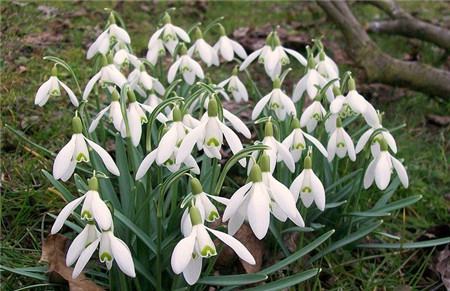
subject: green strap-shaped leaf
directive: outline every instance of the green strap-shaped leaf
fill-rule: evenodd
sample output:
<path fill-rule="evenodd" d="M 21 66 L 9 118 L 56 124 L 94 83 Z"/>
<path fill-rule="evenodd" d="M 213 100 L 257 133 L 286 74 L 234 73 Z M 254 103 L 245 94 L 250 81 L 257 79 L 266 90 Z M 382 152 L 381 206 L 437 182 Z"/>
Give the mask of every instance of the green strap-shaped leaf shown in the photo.
<path fill-rule="evenodd" d="M 423 248 L 432 247 L 440 245 L 449 244 L 450 242 L 450 237 L 446 237 L 446 238 L 435 239 L 431 240 L 417 242 L 399 243 L 381 243 L 363 244 L 357 245 L 357 247 L 362 248 L 374 248 L 395 249 L 410 249 Z"/>
<path fill-rule="evenodd" d="M 318 268 L 314 268 L 285 278 L 266 284 L 258 286 L 253 288 L 246 289 L 244 290 L 251 291 L 275 291 L 284 290 L 284 288 L 288 288 L 292 286 L 298 285 L 298 284 L 307 280 L 317 275 L 322 270 Z"/>
<path fill-rule="evenodd" d="M 327 254 L 333 251 L 360 239 L 366 236 L 366 235 L 370 233 L 382 224 L 383 222 L 381 219 L 380 221 L 370 224 L 363 228 L 361 228 L 357 231 L 346 236 L 342 239 L 335 242 L 334 242 L 326 248 L 311 258 L 308 262 L 311 263 L 321 258 Z"/>
<path fill-rule="evenodd" d="M 141 229 L 137 226 L 123 214 L 115 208 L 114 212 L 114 216 L 119 220 L 145 244 L 152 252 L 156 253 L 156 246 L 150 237 Z"/>
<path fill-rule="evenodd" d="M 250 284 L 259 282 L 264 281 L 268 278 L 265 274 L 256 273 L 254 274 L 230 275 L 220 276 L 209 276 L 202 278 L 198 281 L 198 284 L 221 286 L 242 285 Z"/>
<path fill-rule="evenodd" d="M 50 182 L 63 196 L 66 201 L 69 202 L 75 199 L 75 196 L 61 183 L 54 178 L 52 174 L 51 174 L 45 170 L 41 170 L 44 175 Z"/>

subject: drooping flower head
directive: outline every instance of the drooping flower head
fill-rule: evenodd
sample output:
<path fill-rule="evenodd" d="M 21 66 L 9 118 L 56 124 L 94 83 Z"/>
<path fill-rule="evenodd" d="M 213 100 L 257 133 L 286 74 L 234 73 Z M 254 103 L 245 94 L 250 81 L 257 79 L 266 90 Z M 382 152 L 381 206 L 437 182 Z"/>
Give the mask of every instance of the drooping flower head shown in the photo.
<path fill-rule="evenodd" d="M 219 59 L 217 53 L 212 46 L 207 43 L 203 38 L 202 30 L 198 27 L 196 27 L 194 32 L 196 40 L 186 53 L 191 57 L 197 56 L 209 67 L 212 65 L 219 66 Z"/>
<path fill-rule="evenodd" d="M 173 63 L 169 69 L 167 79 L 169 83 L 173 82 L 177 73 L 177 72 L 181 74 L 185 82 L 191 85 L 194 83 L 196 77 L 200 79 L 204 79 L 204 74 L 202 69 L 200 65 L 187 54 L 187 49 L 183 42 L 180 46 L 178 59 Z"/>
<path fill-rule="evenodd" d="M 213 47 L 217 54 L 221 56 L 225 61 L 229 62 L 233 60 L 235 54 L 241 58 L 242 59 L 243 59 L 247 58 L 247 54 L 244 49 L 238 42 L 231 39 L 226 35 L 225 28 L 220 24 L 218 24 L 220 32 L 220 37 L 216 44 Z"/>
<path fill-rule="evenodd" d="M 41 106 L 41 107 L 45 105 L 50 97 L 57 97 L 61 95 L 60 85 L 64 89 L 69 97 L 70 101 L 76 107 L 80 106 L 77 98 L 73 92 L 68 86 L 58 79 L 57 74 L 57 70 L 56 63 L 52 69 L 52 76 L 45 82 L 40 86 L 36 94 L 35 99 L 35 105 Z"/>
<path fill-rule="evenodd" d="M 340 158 L 344 158 L 347 154 L 351 161 L 356 161 L 356 155 L 353 142 L 351 138 L 342 126 L 342 122 L 339 116 L 336 120 L 336 128 L 331 135 L 328 142 L 327 148 L 329 161 L 332 161 L 336 154 Z"/>
<path fill-rule="evenodd" d="M 121 109 L 120 100 L 119 102 L 120 98 L 119 94 L 116 89 L 113 88 L 111 94 L 111 98 L 112 100 L 110 104 L 103 109 L 96 115 L 92 121 L 88 131 L 91 133 L 96 129 L 102 117 L 108 112 L 109 112 L 109 118 L 112 122 L 116 130 L 120 132 L 123 121 L 123 117 Z"/>
<path fill-rule="evenodd" d="M 239 103 L 243 101 L 246 102 L 248 101 L 248 93 L 245 86 L 242 82 L 238 77 L 238 67 L 236 66 L 233 70 L 232 75 L 231 77 L 223 81 L 218 84 L 218 87 L 223 88 L 225 89 L 226 93 L 231 94 L 236 102 Z"/>

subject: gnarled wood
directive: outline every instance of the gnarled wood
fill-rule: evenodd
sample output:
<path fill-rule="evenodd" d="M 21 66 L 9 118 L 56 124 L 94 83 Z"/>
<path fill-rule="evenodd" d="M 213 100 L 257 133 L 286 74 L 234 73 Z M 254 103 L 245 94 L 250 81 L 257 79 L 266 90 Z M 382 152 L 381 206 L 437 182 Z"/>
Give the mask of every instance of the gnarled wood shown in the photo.
<path fill-rule="evenodd" d="M 369 81 L 385 83 L 394 86 L 402 86 L 430 94 L 440 96 L 448 99 L 450 96 L 450 73 L 446 71 L 434 68 L 428 65 L 415 62 L 409 62 L 396 59 L 381 51 L 377 45 L 373 42 L 365 30 L 354 16 L 350 9 L 345 1 L 318 1 L 319 5 L 338 26 L 343 33 L 346 39 L 350 54 L 360 66 L 364 69 Z"/>

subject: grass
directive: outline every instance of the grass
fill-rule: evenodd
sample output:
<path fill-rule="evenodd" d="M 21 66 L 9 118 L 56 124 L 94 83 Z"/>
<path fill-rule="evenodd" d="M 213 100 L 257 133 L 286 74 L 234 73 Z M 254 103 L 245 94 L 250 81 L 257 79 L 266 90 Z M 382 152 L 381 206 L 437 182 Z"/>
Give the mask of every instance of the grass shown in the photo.
<path fill-rule="evenodd" d="M 38 87 L 47 77 L 52 64 L 42 60 L 43 56 L 51 54 L 68 61 L 78 73 L 77 68 L 89 67 L 90 63 L 85 60 L 85 49 L 101 30 L 106 18 L 103 7 L 114 7 L 123 17 L 131 36 L 134 49 L 140 55 L 145 55 L 147 42 L 162 11 L 168 7 L 167 3 L 156 4 L 139 2 L 120 4 L 113 1 L 100 2 L 84 2 L 72 5 L 66 2 L 1 2 L 2 33 L 0 66 L 1 70 L 0 99 L 2 132 L 1 195 L 1 260 L 0 265 L 10 267 L 34 266 L 38 264 L 42 239 L 46 236 L 52 219 L 45 215 L 46 212 L 56 213 L 63 203 L 42 174 L 41 169 L 51 169 L 53 161 L 51 157 L 22 143 L 5 128 L 7 124 L 23 132 L 33 141 L 56 152 L 67 139 L 71 116 L 63 109 L 69 105 L 65 97 L 49 101 L 44 110 L 33 105 L 34 96 Z M 421 193 L 424 199 L 406 211 L 404 218 L 401 212 L 386 220 L 383 231 L 397 235 L 404 234 L 408 240 L 414 241 L 431 227 L 448 221 L 449 202 L 444 199 L 444 194 L 450 193 L 449 152 L 449 127 L 437 127 L 427 123 L 426 116 L 430 114 L 449 115 L 450 103 L 414 92 L 399 93 L 396 89 L 390 89 L 381 96 L 371 98 L 377 107 L 385 112 L 386 127 L 393 127 L 406 122 L 406 127 L 395 134 L 399 147 L 399 156 L 405 160 L 411 180 L 411 188 L 396 192 L 397 199 Z M 323 259 L 324 273 L 321 277 L 321 286 L 325 288 L 357 289 L 368 290 L 383 286 L 390 290 L 406 284 L 419 291 L 434 286 L 439 279 L 434 275 L 423 276 L 433 256 L 433 249 L 396 253 L 390 251 L 358 250 L 351 253 L 343 251 Z M 213 2 L 206 4 L 175 4 L 180 7 L 173 15 L 173 20 L 185 28 L 198 21 L 205 23 L 221 16 L 227 16 L 223 22 L 228 32 L 243 26 L 257 27 L 267 25 L 270 14 L 270 25 L 282 25 L 294 21 L 311 24 L 305 32 L 312 37 L 323 34 L 331 35 L 331 40 L 342 44 L 342 37 L 329 22 L 314 24 L 315 19 L 324 19 L 324 14 L 313 3 L 278 2 Z M 432 45 L 399 37 L 379 35 L 373 36 L 383 49 L 395 56 L 400 58 L 414 50 L 418 51 L 422 61 L 435 65 L 441 63 L 443 52 Z M 444 2 L 402 2 L 402 6 L 428 20 L 442 19 L 448 9 Z M 12 290 L 40 282 L 1 269 L 2 288 Z M 360 20 L 365 21 L 380 17 L 380 11 L 364 4 L 356 7 Z M 89 71 L 82 69 L 79 80 L 87 80 Z M 370 202 L 371 197 L 363 197 L 362 201 Z"/>

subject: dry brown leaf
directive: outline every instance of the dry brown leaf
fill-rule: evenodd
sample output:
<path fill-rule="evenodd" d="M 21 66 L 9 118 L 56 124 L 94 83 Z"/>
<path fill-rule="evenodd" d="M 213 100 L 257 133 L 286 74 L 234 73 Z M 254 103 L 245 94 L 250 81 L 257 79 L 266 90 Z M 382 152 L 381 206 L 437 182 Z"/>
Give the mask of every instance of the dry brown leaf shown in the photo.
<path fill-rule="evenodd" d="M 445 249 L 439 252 L 437 258 L 437 262 L 435 267 L 437 272 L 440 274 L 441 278 L 442 281 L 447 290 L 450 290 L 450 253 L 449 246 L 446 246 Z"/>
<path fill-rule="evenodd" d="M 245 245 L 245 246 L 253 256 L 256 262 L 256 265 L 251 265 L 240 258 L 241 263 L 247 274 L 248 273 L 255 273 L 261 270 L 262 263 L 263 259 L 264 249 L 264 245 L 262 241 L 257 238 L 253 233 L 251 229 L 247 224 L 243 224 L 236 234 L 234 236 L 235 238 Z"/>
<path fill-rule="evenodd" d="M 446 126 L 450 124 L 450 116 L 442 116 L 433 114 L 429 114 L 428 116 L 427 114 L 427 118 L 429 122 L 439 126 Z"/>
<path fill-rule="evenodd" d="M 84 274 L 80 274 L 76 279 L 72 279 L 72 268 L 66 266 L 65 261 L 65 250 L 68 239 L 62 235 L 57 234 L 55 235 L 49 235 L 42 245 L 42 252 L 40 262 L 45 262 L 49 265 L 48 269 L 49 277 L 54 280 L 59 280 L 62 278 L 67 282 L 71 291 L 98 291 L 105 290 L 89 279 Z"/>

